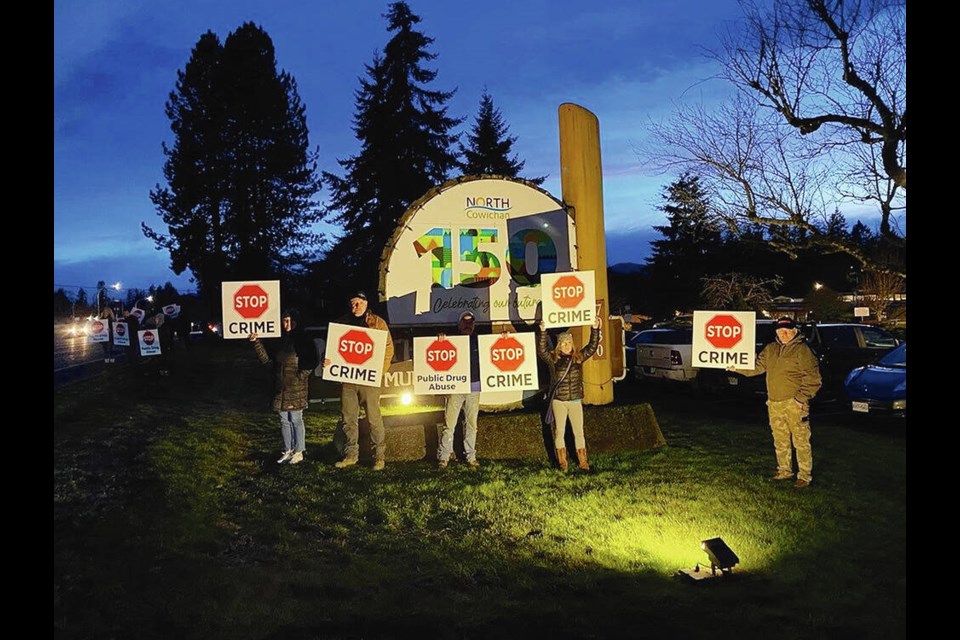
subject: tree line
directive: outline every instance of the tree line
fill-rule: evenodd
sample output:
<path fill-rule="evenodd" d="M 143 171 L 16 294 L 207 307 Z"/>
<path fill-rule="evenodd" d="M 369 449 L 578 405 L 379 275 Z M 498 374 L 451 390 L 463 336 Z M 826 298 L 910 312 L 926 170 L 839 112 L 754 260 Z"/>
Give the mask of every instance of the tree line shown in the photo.
<path fill-rule="evenodd" d="M 864 267 L 856 257 L 845 251 L 825 251 L 818 247 L 805 247 L 807 230 L 803 228 L 778 227 L 766 228 L 756 223 L 752 228 L 731 230 L 720 223 L 714 214 L 714 206 L 699 176 L 686 173 L 663 189 L 661 209 L 668 223 L 654 227 L 661 237 L 651 242 L 652 253 L 637 274 L 610 274 L 612 308 L 621 309 L 626 305 L 644 315 L 659 320 L 690 312 L 695 309 L 764 310 L 779 296 L 804 299 L 806 307 L 820 320 L 852 319 L 852 306 L 839 303 L 840 292 L 860 292 L 871 299 L 862 305 L 874 308 L 874 317 L 882 316 L 891 295 L 905 291 L 905 279 L 895 273 Z M 836 210 L 816 232 L 834 243 L 855 246 L 865 255 L 876 255 L 886 250 L 883 234 L 858 221 L 850 228 L 845 218 Z M 789 243 L 797 247 L 792 256 L 777 249 L 778 243 Z"/>
<path fill-rule="evenodd" d="M 710 291 L 743 306 L 744 291 L 795 290 L 817 280 L 841 291 L 864 273 L 904 277 L 905 235 L 896 222 L 905 216 L 906 163 L 904 2 L 872 0 L 785 0 L 771 6 L 744 3 L 744 20 L 714 55 L 738 93 L 731 104 L 715 110 L 679 108 L 670 124 L 655 127 L 657 151 L 647 155 L 681 178 L 665 188 L 663 239 L 655 241 L 643 284 L 651 308 L 664 313 L 689 308 Z M 165 229 L 142 223 L 143 232 L 170 255 L 171 267 L 178 274 L 190 268 L 207 308 L 218 309 L 221 280 L 281 278 L 284 298 L 318 305 L 308 310 L 321 319 L 337 312 L 349 289 L 376 291 L 380 255 L 398 220 L 411 203 L 455 173 L 523 177 L 524 163 L 512 151 L 515 138 L 485 87 L 470 131 L 456 133 L 466 119 L 447 112 L 454 90 L 438 89 L 433 40 L 417 28 L 421 20 L 406 2 L 392 2 L 383 15 L 389 39 L 365 66 L 354 96 L 353 130 L 359 151 L 338 161 L 339 171 L 319 171 L 295 78 L 278 67 L 272 40 L 260 26 L 246 22 L 221 41 L 211 30 L 200 37 L 165 104 L 174 140 L 163 145 L 165 182 L 149 193 Z M 848 230 L 839 203 L 874 203 L 881 215 L 877 232 L 859 223 Z M 336 237 L 321 237 L 313 229 L 322 220 L 340 227 Z M 324 300 L 337 301 L 336 309 L 323 309 Z M 545 177 L 525 177 L 539 184 Z"/>
<path fill-rule="evenodd" d="M 96 314 L 106 306 L 120 305 L 124 311 L 136 306 L 146 311 L 172 303 L 181 303 L 183 296 L 170 281 L 160 285 L 152 284 L 145 289 L 137 288 L 126 288 L 116 292 L 101 279 L 88 293 L 85 287 L 75 287 L 76 291 L 72 294 L 67 292 L 67 287 L 58 287 L 53 294 L 53 306 L 54 318 L 82 317 Z"/>
<path fill-rule="evenodd" d="M 175 141 L 163 147 L 165 185 L 158 185 L 149 195 L 167 230 L 142 223 L 143 232 L 171 256 L 171 269 L 178 274 L 190 268 L 203 298 L 212 309 L 218 304 L 220 281 L 283 278 L 284 297 L 302 300 L 342 299 L 348 288 L 376 291 L 380 254 L 397 221 L 412 202 L 456 172 L 521 177 L 524 165 L 511 150 L 515 140 L 490 94 L 484 88 L 477 115 L 464 141 L 454 130 L 465 120 L 448 114 L 447 103 L 455 93 L 433 88 L 438 72 L 428 66 L 437 56 L 429 50 L 433 40 L 415 27 L 421 20 L 405 2 L 394 2 L 384 15 L 390 37 L 382 52 L 375 52 L 355 93 L 354 132 L 361 150 L 338 162 L 342 173 L 317 170 L 317 150 L 310 147 L 305 112 L 294 77 L 278 69 L 273 43 L 262 27 L 246 22 L 222 42 L 209 30 L 198 41 L 165 106 Z M 322 238 L 312 229 L 321 220 L 340 226 L 338 237 Z M 322 188 L 327 192 L 327 203 L 317 201 Z"/>

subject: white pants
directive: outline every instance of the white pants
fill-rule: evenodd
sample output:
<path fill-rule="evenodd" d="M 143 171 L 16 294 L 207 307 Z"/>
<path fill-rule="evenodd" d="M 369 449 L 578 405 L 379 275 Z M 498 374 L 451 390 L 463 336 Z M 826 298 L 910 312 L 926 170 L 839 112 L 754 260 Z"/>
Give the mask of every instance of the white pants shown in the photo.
<path fill-rule="evenodd" d="M 585 449 L 585 440 L 583 428 L 583 408 L 581 400 L 565 401 L 554 399 L 551 404 L 555 418 L 554 427 L 554 440 L 556 449 L 566 448 L 564 437 L 568 415 L 569 416 L 570 426 L 575 438 L 576 449 Z"/>

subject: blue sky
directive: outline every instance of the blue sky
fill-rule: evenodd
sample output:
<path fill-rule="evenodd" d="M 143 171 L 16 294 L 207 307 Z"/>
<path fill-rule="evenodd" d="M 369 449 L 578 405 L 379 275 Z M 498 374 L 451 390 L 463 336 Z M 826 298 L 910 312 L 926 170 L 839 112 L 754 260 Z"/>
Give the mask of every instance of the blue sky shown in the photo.
<path fill-rule="evenodd" d="M 358 152 L 351 128 L 358 77 L 388 38 L 383 17 L 386 0 L 174 0 L 55 0 L 54 13 L 54 285 L 89 287 L 101 279 L 137 288 L 169 281 L 182 290 L 194 289 L 187 273 L 177 276 L 169 269 L 169 257 L 141 234 L 140 221 L 165 232 L 147 194 L 163 177 L 161 143 L 173 141 L 163 106 L 200 35 L 210 29 L 222 40 L 246 20 L 262 26 L 273 40 L 279 67 L 295 76 L 307 113 L 311 145 L 320 149 L 319 168 L 340 173 L 336 160 Z M 468 117 L 460 129 L 470 127 L 485 86 L 518 140 L 514 147 L 529 176 L 550 175 L 542 187 L 560 198 L 557 106 L 574 101 L 594 112 L 600 120 L 609 262 L 642 262 L 663 216 L 657 209 L 661 188 L 676 176 L 660 175 L 643 165 L 632 149 L 645 140 L 648 122 L 667 118 L 679 100 L 719 101 L 730 92 L 727 84 L 710 78 L 717 70 L 704 51 L 716 47 L 718 32 L 741 14 L 736 0 L 602 0 L 598 2 L 490 0 L 477 2 L 411 0 L 411 9 L 423 18 L 420 28 L 435 40 L 431 50 L 440 56 L 430 65 L 440 73 L 432 88 L 458 91 L 449 104 L 450 115 Z"/>

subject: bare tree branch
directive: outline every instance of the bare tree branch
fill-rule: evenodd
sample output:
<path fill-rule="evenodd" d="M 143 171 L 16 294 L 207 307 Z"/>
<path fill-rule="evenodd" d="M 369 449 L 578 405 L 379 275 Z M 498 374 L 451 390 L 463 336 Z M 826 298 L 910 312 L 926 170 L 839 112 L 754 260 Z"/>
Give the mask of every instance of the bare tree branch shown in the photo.
<path fill-rule="evenodd" d="M 824 233 L 830 216 L 847 205 L 875 202 L 880 214 L 880 234 L 888 245 L 901 247 L 906 243 L 897 221 L 905 218 L 906 160 L 905 7 L 903 0 L 780 0 L 770 5 L 743 0 L 744 22 L 725 36 L 721 52 L 713 56 L 725 67 L 722 76 L 739 90 L 735 98 L 725 106 L 681 105 L 668 123 L 652 125 L 654 142 L 636 152 L 663 170 L 689 171 L 700 176 L 711 197 L 715 215 L 732 234 L 759 224 L 767 230 L 773 246 L 793 257 L 804 247 L 845 252 L 865 267 L 900 272 L 888 259 L 866 254 L 864 247 L 841 235 Z"/>

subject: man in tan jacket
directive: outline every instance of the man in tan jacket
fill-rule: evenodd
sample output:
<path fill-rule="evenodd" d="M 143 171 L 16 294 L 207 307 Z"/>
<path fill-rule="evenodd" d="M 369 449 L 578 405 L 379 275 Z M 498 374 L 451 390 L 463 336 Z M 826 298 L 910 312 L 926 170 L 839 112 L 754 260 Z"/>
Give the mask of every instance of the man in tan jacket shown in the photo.
<path fill-rule="evenodd" d="M 772 477 L 776 480 L 792 479 L 794 475 L 792 461 L 795 448 L 798 468 L 795 488 L 806 488 L 812 481 L 812 451 L 810 441 L 809 402 L 822 385 L 817 359 L 799 332 L 794 320 L 788 317 L 781 317 L 776 324 L 776 340 L 765 347 L 758 356 L 753 370 L 737 372 L 743 375 L 750 376 L 766 373 L 767 400 L 769 419 L 773 435 L 777 461 L 777 473 Z"/>
<path fill-rule="evenodd" d="M 381 388 L 347 383 L 341 383 L 341 409 L 346 441 L 343 459 L 334 464 L 338 468 L 350 467 L 359 461 L 359 412 L 360 402 L 364 404 L 370 427 L 370 435 L 374 450 L 374 459 L 373 470 L 382 470 L 385 466 L 385 432 L 379 404 L 381 392 Z M 384 372 L 388 370 L 394 354 L 394 347 L 387 323 L 384 319 L 369 310 L 367 296 L 363 291 L 359 291 L 350 298 L 351 312 L 338 319 L 338 323 L 360 326 L 387 332 Z M 324 367 L 329 366 L 329 360 L 324 360 Z"/>

